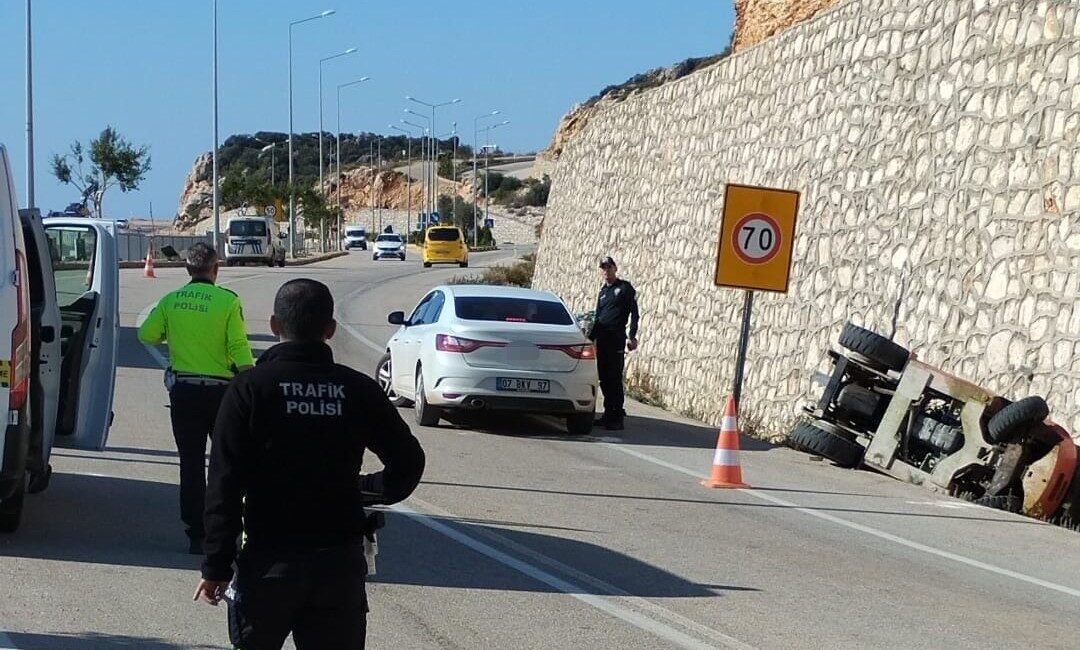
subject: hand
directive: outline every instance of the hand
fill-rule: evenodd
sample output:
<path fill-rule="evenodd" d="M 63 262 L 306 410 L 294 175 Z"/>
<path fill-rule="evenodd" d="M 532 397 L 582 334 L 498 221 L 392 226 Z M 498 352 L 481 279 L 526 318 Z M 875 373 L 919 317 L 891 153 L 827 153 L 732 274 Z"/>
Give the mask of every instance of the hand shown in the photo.
<path fill-rule="evenodd" d="M 221 581 L 202 579 L 198 584 L 195 592 L 193 596 L 193 601 L 197 601 L 201 600 L 211 605 L 217 606 L 223 597 L 230 581 Z"/>
<path fill-rule="evenodd" d="M 627 343 L 627 348 L 629 351 L 633 351 L 637 349 L 639 344 L 636 338 L 630 338 Z"/>

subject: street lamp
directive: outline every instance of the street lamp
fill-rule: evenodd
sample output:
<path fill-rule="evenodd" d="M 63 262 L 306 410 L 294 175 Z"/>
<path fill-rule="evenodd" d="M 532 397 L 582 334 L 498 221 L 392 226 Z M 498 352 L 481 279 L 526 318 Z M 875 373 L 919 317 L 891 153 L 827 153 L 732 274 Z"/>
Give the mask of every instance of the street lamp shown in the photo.
<path fill-rule="evenodd" d="M 424 189 L 424 206 L 421 210 L 429 213 L 434 210 L 429 208 L 432 204 L 431 191 L 431 183 L 432 171 L 430 168 L 429 161 L 431 157 L 431 136 L 435 133 L 430 128 L 430 117 L 419 113 L 410 109 L 404 109 L 405 113 L 421 118 L 427 123 L 427 126 L 423 126 L 402 118 L 401 122 L 406 124 L 423 129 L 422 149 L 423 153 L 422 158 L 422 182 Z"/>
<path fill-rule="evenodd" d="M 260 155 L 270 150 L 271 154 L 271 182 L 272 188 L 276 186 L 275 178 L 276 156 L 276 148 L 277 142 L 266 143 L 262 139 L 255 138 L 255 140 L 266 145 L 260 149 Z"/>
<path fill-rule="evenodd" d="M 452 123 L 452 130 L 442 136 L 436 137 L 436 144 L 442 139 L 449 139 L 453 138 L 453 148 L 451 160 L 451 178 L 456 184 L 456 165 L 455 160 L 456 156 L 457 140 L 456 121 Z M 456 224 L 455 218 L 456 193 L 452 197 L 450 210 L 451 222 Z M 437 166 L 438 155 L 436 157 L 436 172 Z M 437 150 L 437 155 L 442 152 Z"/>
<path fill-rule="evenodd" d="M 33 112 L 32 42 L 31 0 L 26 0 L 26 7 L 25 11 L 26 17 L 26 52 L 25 56 L 26 70 L 26 142 L 27 196 L 27 208 L 33 210 L 36 206 L 35 194 Z M 215 1 L 215 63 L 216 61 L 216 0 Z M 215 68 L 215 81 L 216 79 L 216 66 Z"/>
<path fill-rule="evenodd" d="M 409 211 L 409 219 L 411 222 L 411 183 L 412 179 L 411 160 L 411 155 L 412 147 L 410 138 L 408 141 L 408 154 L 409 158 L 408 163 L 407 172 L 409 187 L 409 195 L 408 199 Z M 424 135 L 427 128 L 401 119 L 401 122 L 415 128 L 419 129 L 419 137 L 422 147 L 424 142 Z M 401 131 L 411 136 L 411 132 L 395 125 L 391 125 L 391 128 Z M 422 230 L 424 224 L 420 224 Z"/>
<path fill-rule="evenodd" d="M 473 166 L 472 180 L 474 214 L 473 233 L 473 245 L 477 246 L 478 241 L 477 216 L 477 191 L 478 187 L 477 178 L 478 127 L 478 121 L 499 115 L 501 111 L 497 109 L 489 113 L 478 116 L 474 118 Z"/>
<path fill-rule="evenodd" d="M 326 10 L 317 15 L 295 21 L 289 22 L 288 51 L 288 93 L 289 115 L 288 160 L 289 186 L 289 201 L 290 247 L 292 255 L 296 257 L 297 252 L 295 235 L 296 235 L 294 178 L 293 135 L 294 126 L 293 113 L 293 73 L 292 56 L 293 28 L 298 25 L 330 16 L 334 14 L 335 10 Z"/>
<path fill-rule="evenodd" d="M 357 85 L 367 81 L 371 78 L 365 76 L 354 81 L 343 84 L 337 85 L 336 104 L 336 114 L 337 118 L 336 127 L 336 153 L 335 157 L 336 163 L 337 188 L 336 192 L 337 198 L 336 202 L 339 240 L 341 239 L 343 215 L 343 211 L 341 205 L 341 154 L 340 146 L 341 142 L 341 91 L 345 88 Z"/>
<path fill-rule="evenodd" d="M 407 210 L 406 227 L 411 230 L 411 181 L 412 183 L 411 173 L 412 155 L 411 132 L 399 126 L 389 123 L 388 128 L 399 131 L 406 134 L 407 152 L 407 170 L 406 174 L 407 180 Z"/>
<path fill-rule="evenodd" d="M 324 171 L 324 164 L 325 156 L 323 146 L 323 134 L 324 130 L 323 117 L 323 100 L 324 96 L 323 87 L 323 76 L 324 64 L 328 61 L 342 57 L 356 52 L 357 48 L 353 47 L 337 54 L 322 58 L 319 62 L 319 181 L 320 193 L 325 196 Z"/>
<path fill-rule="evenodd" d="M 431 103 L 406 95 L 406 99 L 427 107 L 431 108 L 431 132 L 433 136 L 437 133 L 436 114 L 436 109 L 445 106 L 462 102 L 459 97 L 445 102 L 437 103 Z M 437 193 L 438 192 L 437 169 L 435 169 L 431 176 L 432 180 L 431 211 L 434 211 Z M 433 144 L 433 154 L 437 144 Z"/>
<path fill-rule="evenodd" d="M 510 124 L 508 119 L 503 122 L 485 127 L 481 130 L 485 132 L 485 144 L 484 148 L 485 154 L 485 179 L 484 183 L 485 191 L 485 226 L 491 212 L 489 209 L 490 201 L 488 184 L 490 164 L 490 150 L 491 146 L 488 143 L 490 132 L 495 129 Z M 474 216 L 474 228 L 476 227 L 475 218 Z"/>

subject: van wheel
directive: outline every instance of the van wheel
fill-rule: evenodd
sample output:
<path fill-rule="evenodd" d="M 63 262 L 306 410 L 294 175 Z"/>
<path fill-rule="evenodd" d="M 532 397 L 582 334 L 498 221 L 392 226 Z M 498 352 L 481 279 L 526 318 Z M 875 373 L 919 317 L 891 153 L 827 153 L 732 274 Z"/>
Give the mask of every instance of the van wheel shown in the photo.
<path fill-rule="evenodd" d="M 441 409 L 431 406 L 426 399 L 422 370 L 417 370 L 414 406 L 414 411 L 416 422 L 422 426 L 436 426 L 441 418 Z"/>
<path fill-rule="evenodd" d="M 9 498 L 0 503 L 0 532 L 7 533 L 12 533 L 16 531 L 20 525 L 25 499 L 25 481 L 20 481 L 15 493 Z"/>

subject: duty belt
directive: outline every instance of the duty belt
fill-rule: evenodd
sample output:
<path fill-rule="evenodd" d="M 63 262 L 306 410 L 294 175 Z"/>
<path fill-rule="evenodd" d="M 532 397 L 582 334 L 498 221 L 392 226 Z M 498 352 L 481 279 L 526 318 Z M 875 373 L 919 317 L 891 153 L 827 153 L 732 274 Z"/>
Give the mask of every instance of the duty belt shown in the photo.
<path fill-rule="evenodd" d="M 229 379 L 217 377 L 186 373 L 176 373 L 175 377 L 176 383 L 201 386 L 226 386 L 230 383 Z"/>

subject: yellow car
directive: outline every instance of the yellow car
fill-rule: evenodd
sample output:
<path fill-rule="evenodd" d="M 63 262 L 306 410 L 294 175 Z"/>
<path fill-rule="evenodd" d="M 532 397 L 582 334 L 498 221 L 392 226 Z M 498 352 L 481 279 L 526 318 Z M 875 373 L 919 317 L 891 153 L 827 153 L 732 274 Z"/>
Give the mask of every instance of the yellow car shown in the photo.
<path fill-rule="evenodd" d="M 437 263 L 454 263 L 464 268 L 468 266 L 468 256 L 469 250 L 461 229 L 453 226 L 436 226 L 427 229 L 423 249 L 423 264 L 426 269 Z"/>

